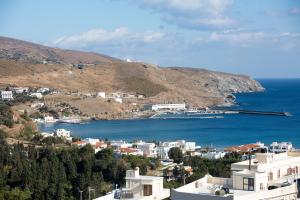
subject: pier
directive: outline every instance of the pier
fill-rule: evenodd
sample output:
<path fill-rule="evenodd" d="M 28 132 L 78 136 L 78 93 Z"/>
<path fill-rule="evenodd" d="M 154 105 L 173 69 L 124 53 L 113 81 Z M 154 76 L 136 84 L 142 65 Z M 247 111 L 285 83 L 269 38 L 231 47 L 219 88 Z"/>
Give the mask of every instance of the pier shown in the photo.
<path fill-rule="evenodd" d="M 241 110 L 243 109 L 237 110 L 229 109 L 224 111 L 237 112 L 243 114 L 249 114 L 264 115 L 271 115 L 280 116 L 284 116 L 288 117 L 293 115 L 292 114 L 288 112 L 281 112 L 269 111 L 265 111 L 249 110 Z"/>

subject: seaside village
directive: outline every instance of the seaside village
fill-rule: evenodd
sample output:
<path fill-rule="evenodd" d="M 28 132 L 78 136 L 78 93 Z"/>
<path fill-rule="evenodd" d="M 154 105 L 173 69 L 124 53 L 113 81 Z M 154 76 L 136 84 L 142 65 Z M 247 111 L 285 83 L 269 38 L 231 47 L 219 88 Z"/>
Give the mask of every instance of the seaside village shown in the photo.
<path fill-rule="evenodd" d="M 150 176 L 146 175 L 140 175 L 140 170 L 138 167 L 126 171 L 126 182 L 125 186 L 120 188 L 116 185 L 114 190 L 102 197 L 94 198 L 96 200 L 127 199 L 138 200 L 149 199 L 158 200 L 162 199 L 183 200 L 208 199 L 219 200 L 231 200 L 236 199 L 240 200 L 261 199 L 296 200 L 300 193 L 298 190 L 300 181 L 300 151 L 294 148 L 290 142 L 274 142 L 269 145 L 266 145 L 260 142 L 244 145 L 227 147 L 222 150 L 218 150 L 212 146 L 206 147 L 197 146 L 195 142 L 181 140 L 175 141 L 153 142 L 146 142 L 142 141 L 128 142 L 121 140 L 104 141 L 99 139 L 87 138 L 70 143 L 80 148 L 86 145 L 91 145 L 96 153 L 106 148 L 112 148 L 116 157 L 124 155 L 141 156 L 152 158 L 158 158 L 160 162 L 161 168 L 157 169 L 155 174 Z M 192 166 L 184 166 L 183 163 L 176 163 L 170 156 L 170 152 L 172 148 L 176 148 L 180 149 L 184 156 L 194 157 L 195 156 L 211 160 L 224 158 L 228 154 L 237 153 L 242 155 L 242 161 L 231 164 L 231 178 L 214 177 L 207 173 L 204 177 L 175 189 L 168 189 L 163 187 L 164 180 L 169 181 L 175 180 L 182 177 L 176 173 L 176 169 L 182 169 L 184 172 L 184 179 L 194 174 Z M 63 137 L 71 141 L 71 137 L 70 132 L 63 129 L 58 129 L 53 134 L 57 137 Z M 50 136 L 45 133 L 42 134 L 46 137 Z"/>
<path fill-rule="evenodd" d="M 125 185 L 121 187 L 116 185 L 112 191 L 105 195 L 100 197 L 93 196 L 93 199 L 98 200 L 124 199 L 141 200 L 159 200 L 163 199 L 182 200 L 207 200 L 238 200 L 267 199 L 290 200 L 299 198 L 300 182 L 300 151 L 293 148 L 292 144 L 288 142 L 274 142 L 268 145 L 258 142 L 257 143 L 228 147 L 221 150 L 217 149 L 212 146 L 205 147 L 197 146 L 196 142 L 183 140 L 173 141 L 155 141 L 151 142 L 139 141 L 130 142 L 121 140 L 115 140 L 109 141 L 95 138 L 75 139 L 70 131 L 63 129 L 57 129 L 50 133 L 45 132 L 41 133 L 42 137 L 57 137 L 66 140 L 68 144 L 80 148 L 89 145 L 94 149 L 95 153 L 107 148 L 113 149 L 114 156 L 119 157 L 124 155 L 141 156 L 159 159 L 160 167 L 151 175 L 141 175 L 140 170 L 138 167 L 126 171 Z M 170 153 L 174 148 L 179 149 L 183 157 L 200 157 L 208 160 L 223 159 L 226 155 L 237 153 L 242 156 L 241 161 L 232 163 L 230 169 L 230 177 L 226 178 L 220 177 L 214 177 L 208 173 L 201 178 L 179 187 L 170 189 L 164 188 L 164 181 L 172 181 L 184 177 L 183 180 L 192 175 L 194 171 L 193 167 L 183 165 L 183 162 L 176 162 L 172 157 Z M 8 101 L 14 99 L 14 95 L 23 94 L 30 96 L 34 96 L 36 100 L 32 102 L 32 106 L 43 106 L 43 96 L 50 92 L 55 93 L 48 88 L 31 89 L 26 87 L 17 87 L 10 90 L 5 90 L 1 91 L 1 99 Z M 185 110 L 185 104 L 158 104 L 154 105 L 149 105 L 149 109 L 155 111 L 167 109 L 168 110 Z M 123 99 L 121 96 L 111 94 L 107 97 L 107 93 L 100 92 L 95 95 L 102 98 L 112 98 L 117 102 L 122 103 Z M 50 123 L 58 121 L 52 116 L 44 116 L 44 119 L 35 119 Z M 176 173 L 178 167 L 184 171 L 183 175 Z M 145 98 L 142 96 L 136 95 L 131 98 Z M 72 118 L 70 123 L 74 122 Z"/>
<path fill-rule="evenodd" d="M 69 92 L 56 90 L 52 88 L 43 87 L 39 88 L 27 87 L 8 87 L 4 88 L 0 88 L 0 96 L 1 100 L 8 102 L 10 101 L 19 103 L 26 102 L 27 107 L 18 108 L 18 111 L 31 113 L 42 113 L 44 114 L 30 117 L 36 122 L 41 123 L 52 123 L 56 122 L 67 123 L 80 123 L 95 118 L 95 115 L 85 115 L 76 107 L 72 106 L 68 103 L 64 102 L 57 102 L 52 105 L 49 104 L 53 103 L 53 98 L 61 99 L 61 97 L 86 99 L 97 99 L 100 101 L 104 101 L 108 103 L 113 103 L 130 105 L 126 111 L 129 114 L 130 118 L 143 118 L 147 117 L 152 118 L 160 117 L 161 114 L 169 114 L 183 112 L 190 113 L 191 115 L 196 112 L 198 113 L 218 115 L 219 114 L 236 114 L 239 112 L 222 110 L 213 110 L 207 107 L 191 107 L 184 102 L 178 103 L 166 102 L 155 104 L 147 103 L 143 94 L 133 93 L 120 91 L 110 92 L 106 92 L 102 91 L 98 92 Z M 203 116 L 202 118 L 224 118 L 221 116 Z"/>

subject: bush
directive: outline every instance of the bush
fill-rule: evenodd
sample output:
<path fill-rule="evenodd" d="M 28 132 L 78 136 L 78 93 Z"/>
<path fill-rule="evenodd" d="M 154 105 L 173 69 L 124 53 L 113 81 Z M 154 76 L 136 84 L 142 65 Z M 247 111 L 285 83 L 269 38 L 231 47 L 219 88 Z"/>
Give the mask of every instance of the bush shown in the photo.
<path fill-rule="evenodd" d="M 169 150 L 168 154 L 169 158 L 173 159 L 174 161 L 175 162 L 179 164 L 180 163 L 183 161 L 183 154 L 180 148 L 176 147 L 173 147 Z"/>
<path fill-rule="evenodd" d="M 8 127 L 12 128 L 14 123 L 13 118 L 13 113 L 11 109 L 5 102 L 1 101 L 0 102 L 0 125 L 4 125 Z"/>

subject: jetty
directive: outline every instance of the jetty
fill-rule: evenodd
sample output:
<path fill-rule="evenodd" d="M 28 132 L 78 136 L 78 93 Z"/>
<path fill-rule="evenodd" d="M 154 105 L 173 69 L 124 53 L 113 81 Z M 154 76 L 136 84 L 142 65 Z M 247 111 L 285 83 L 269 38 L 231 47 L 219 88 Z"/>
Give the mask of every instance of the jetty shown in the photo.
<path fill-rule="evenodd" d="M 250 110 L 245 110 L 241 109 L 237 110 L 231 109 L 227 109 L 224 111 L 230 111 L 230 112 L 232 111 L 237 112 L 243 114 L 249 114 L 264 115 L 270 115 L 281 116 L 285 116 L 289 117 L 293 115 L 289 112 L 282 112 L 270 111 L 266 111 Z"/>

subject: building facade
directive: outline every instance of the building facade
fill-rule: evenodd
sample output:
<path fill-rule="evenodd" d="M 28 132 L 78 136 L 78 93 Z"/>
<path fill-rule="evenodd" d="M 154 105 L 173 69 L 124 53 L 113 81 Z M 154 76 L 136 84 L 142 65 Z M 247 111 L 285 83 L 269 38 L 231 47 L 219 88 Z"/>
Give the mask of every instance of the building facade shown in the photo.
<path fill-rule="evenodd" d="M 13 100 L 13 95 L 12 91 L 1 91 L 1 99 L 4 100 Z"/>
<path fill-rule="evenodd" d="M 179 188 L 171 191 L 171 199 L 174 200 L 211 199 L 222 200 L 220 199 L 249 200 L 260 200 L 264 199 L 285 200 L 296 200 L 298 195 L 297 183 L 299 180 L 300 157 L 299 152 L 286 152 L 278 154 L 270 153 L 259 153 L 255 154 L 255 159 L 242 161 L 231 165 L 232 177 L 230 178 L 224 178 L 214 177 L 207 175 L 203 178 Z"/>

